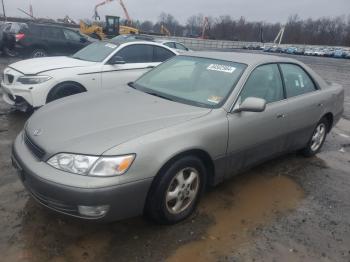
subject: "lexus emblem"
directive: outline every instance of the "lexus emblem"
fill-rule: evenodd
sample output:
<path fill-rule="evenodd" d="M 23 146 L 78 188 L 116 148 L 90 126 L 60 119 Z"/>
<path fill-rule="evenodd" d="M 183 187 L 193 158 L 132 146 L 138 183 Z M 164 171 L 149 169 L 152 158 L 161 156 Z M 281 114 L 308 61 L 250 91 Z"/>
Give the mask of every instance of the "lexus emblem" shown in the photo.
<path fill-rule="evenodd" d="M 36 129 L 35 131 L 34 129 L 33 135 L 36 136 L 40 136 L 42 133 L 42 129 Z"/>

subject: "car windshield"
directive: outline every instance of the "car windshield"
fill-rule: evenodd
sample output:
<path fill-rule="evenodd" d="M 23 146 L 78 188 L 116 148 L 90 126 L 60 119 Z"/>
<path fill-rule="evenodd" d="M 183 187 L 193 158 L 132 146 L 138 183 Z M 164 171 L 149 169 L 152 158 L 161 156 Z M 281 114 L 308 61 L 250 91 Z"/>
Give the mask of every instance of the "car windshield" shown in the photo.
<path fill-rule="evenodd" d="M 104 61 L 107 57 L 117 49 L 118 45 L 114 43 L 104 42 L 96 42 L 87 46 L 79 51 L 73 55 L 71 56 L 76 59 L 94 62 L 100 62 Z"/>
<path fill-rule="evenodd" d="M 167 99 L 196 106 L 211 108 L 219 107 L 223 104 L 238 81 L 243 72 L 246 67 L 244 64 L 214 59 L 185 56 L 177 56 L 162 64 L 144 75 L 133 84 L 133 87 L 144 92 Z"/>

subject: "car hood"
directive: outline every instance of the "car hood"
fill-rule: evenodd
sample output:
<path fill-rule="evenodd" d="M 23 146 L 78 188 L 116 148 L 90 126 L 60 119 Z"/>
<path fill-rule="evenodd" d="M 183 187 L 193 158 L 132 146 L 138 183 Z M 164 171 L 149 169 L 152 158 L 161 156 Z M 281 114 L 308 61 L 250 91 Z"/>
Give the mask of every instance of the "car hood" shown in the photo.
<path fill-rule="evenodd" d="M 210 112 L 210 109 L 191 106 L 167 100 L 144 93 L 126 86 L 122 87 L 95 92 L 90 92 L 65 98 L 49 104 L 38 110 L 27 122 L 25 129 L 27 136 L 38 146 L 46 152 L 46 157 L 61 152 L 69 152 L 94 155 L 101 155 L 107 150 L 133 139 L 149 133 L 200 117 Z M 36 137 L 34 133 L 39 133 Z"/>
<path fill-rule="evenodd" d="M 96 64 L 95 62 L 84 61 L 82 60 L 74 59 L 70 57 L 61 56 L 59 57 L 54 57 L 36 58 L 23 60 L 12 64 L 9 67 L 20 72 L 21 73 L 27 75 L 33 75 L 41 73 L 58 69 L 90 66 Z"/>

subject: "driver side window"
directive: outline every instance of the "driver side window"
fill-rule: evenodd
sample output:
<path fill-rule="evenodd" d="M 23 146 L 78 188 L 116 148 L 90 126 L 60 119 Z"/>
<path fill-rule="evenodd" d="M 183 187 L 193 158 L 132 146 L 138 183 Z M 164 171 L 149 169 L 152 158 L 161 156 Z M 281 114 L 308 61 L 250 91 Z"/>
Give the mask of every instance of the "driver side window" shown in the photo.
<path fill-rule="evenodd" d="M 130 45 L 125 47 L 119 51 L 119 52 L 115 55 L 120 57 L 127 63 L 143 63 L 152 62 L 153 56 L 153 47 L 152 45 L 140 44 L 133 44 L 135 45 Z"/>
<path fill-rule="evenodd" d="M 253 97 L 265 99 L 267 103 L 279 101 L 284 99 L 283 86 L 281 76 L 277 64 L 269 64 L 263 65 L 258 67 L 252 72 L 243 88 L 239 97 L 238 102 L 240 105 L 247 97 Z"/>

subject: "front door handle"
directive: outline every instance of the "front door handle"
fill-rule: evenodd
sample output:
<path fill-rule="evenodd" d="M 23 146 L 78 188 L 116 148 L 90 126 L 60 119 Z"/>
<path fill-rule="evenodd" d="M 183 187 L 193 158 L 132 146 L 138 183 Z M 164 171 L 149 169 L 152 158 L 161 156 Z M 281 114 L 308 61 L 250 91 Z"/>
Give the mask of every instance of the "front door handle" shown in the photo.
<path fill-rule="evenodd" d="M 284 114 L 279 114 L 278 113 L 277 118 L 285 118 L 287 116 Z"/>

